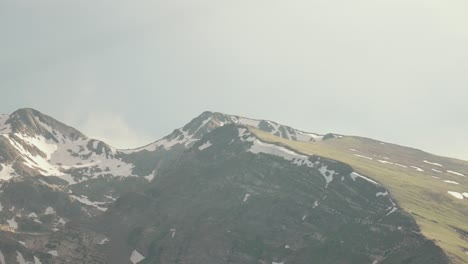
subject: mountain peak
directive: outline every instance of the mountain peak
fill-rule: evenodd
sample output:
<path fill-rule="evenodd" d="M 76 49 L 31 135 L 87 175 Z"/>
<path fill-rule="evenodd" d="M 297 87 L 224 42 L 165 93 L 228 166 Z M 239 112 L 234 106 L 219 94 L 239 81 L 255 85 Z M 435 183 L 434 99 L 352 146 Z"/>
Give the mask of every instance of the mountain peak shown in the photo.
<path fill-rule="evenodd" d="M 175 130 L 169 135 L 160 140 L 157 141 L 144 147 L 131 150 L 125 150 L 125 153 L 137 152 L 142 150 L 153 151 L 161 148 L 168 149 L 179 146 L 182 146 L 186 148 L 192 146 L 206 135 L 217 128 L 221 127 L 228 124 L 232 124 L 249 127 L 265 131 L 275 136 L 281 137 L 285 139 L 304 142 L 311 142 L 320 141 L 333 138 L 340 137 L 330 133 L 326 138 L 322 135 L 313 133 L 306 132 L 268 120 L 259 120 L 235 115 L 231 115 L 218 112 L 205 111 L 181 128 Z"/>
<path fill-rule="evenodd" d="M 252 127 L 268 132 L 273 135 L 297 141 L 319 141 L 339 137 L 338 135 L 332 134 L 330 133 L 325 136 L 319 134 L 302 131 L 276 122 L 264 119 L 257 119 L 234 115 L 226 114 L 218 112 L 205 111 L 200 115 L 189 123 L 186 127 L 203 124 L 208 125 L 209 123 L 212 127 L 218 127 L 232 123 L 245 126 Z"/>
<path fill-rule="evenodd" d="M 58 121 L 50 116 L 44 114 L 37 110 L 30 108 L 22 108 L 12 113 L 4 124 L 10 125 L 12 132 L 25 134 L 31 136 L 41 135 L 48 139 L 50 139 L 59 142 L 58 133 L 65 137 L 74 140 L 81 138 L 82 139 L 86 139 L 87 137 L 79 131 Z"/>

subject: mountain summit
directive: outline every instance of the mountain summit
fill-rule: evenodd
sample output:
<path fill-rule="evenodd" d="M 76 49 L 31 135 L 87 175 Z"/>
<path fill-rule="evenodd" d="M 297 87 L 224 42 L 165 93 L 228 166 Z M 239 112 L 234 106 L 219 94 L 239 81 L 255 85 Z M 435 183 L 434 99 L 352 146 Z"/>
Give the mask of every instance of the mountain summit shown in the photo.
<path fill-rule="evenodd" d="M 41 113 L 39 111 L 29 108 L 20 109 L 11 114 L 4 124 L 8 126 L 12 133 L 19 133 L 30 136 L 43 136 L 44 138 L 52 140 L 58 143 L 59 142 L 66 139 L 74 140 L 81 139 L 86 139 L 87 137 L 79 131 L 60 122 L 51 117 Z"/>
<path fill-rule="evenodd" d="M 118 150 L 101 141 L 89 138 L 77 130 L 33 109 L 20 109 L 12 114 L 0 116 L 0 263 L 214 263 L 308 263 L 312 260 L 319 263 L 466 263 L 468 259 L 468 227 L 465 220 L 468 215 L 468 162 L 436 156 L 417 150 L 365 138 L 331 134 L 323 135 L 306 132 L 268 120 L 259 120 L 213 112 L 205 112 L 163 138 L 143 147 L 130 150 Z"/>
<path fill-rule="evenodd" d="M 168 149 L 178 145 L 182 145 L 185 147 L 191 146 L 195 142 L 201 139 L 203 136 L 217 128 L 221 127 L 227 124 L 233 124 L 246 126 L 256 128 L 266 132 L 272 135 L 291 140 L 303 142 L 314 142 L 337 137 L 340 136 L 332 134 L 322 135 L 303 131 L 271 121 L 265 120 L 258 120 L 239 116 L 231 115 L 215 112 L 206 111 L 181 128 L 175 130 L 169 135 L 147 146 L 132 151 L 146 150 L 151 151 L 160 148 Z"/>

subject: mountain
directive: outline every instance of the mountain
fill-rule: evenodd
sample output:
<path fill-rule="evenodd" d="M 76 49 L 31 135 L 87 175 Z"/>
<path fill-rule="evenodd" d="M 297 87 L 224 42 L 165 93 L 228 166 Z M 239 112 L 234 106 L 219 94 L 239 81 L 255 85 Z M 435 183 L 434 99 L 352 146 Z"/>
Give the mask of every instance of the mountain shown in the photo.
<path fill-rule="evenodd" d="M 244 126 L 226 125 L 208 134 L 186 151 L 174 166 L 158 174 L 158 178 L 142 193 L 133 193 L 122 196 L 96 226 L 109 238 L 108 249 L 111 262 L 115 263 L 134 250 L 145 256 L 147 263 L 310 263 L 311 258 L 320 263 L 395 263 L 410 259 L 416 263 L 444 263 L 446 258 L 442 251 L 418 233 L 418 227 L 409 215 L 399 210 L 385 188 L 369 179 L 355 173 L 349 165 L 316 156 L 306 156 L 280 146 L 262 142 Z"/>
<path fill-rule="evenodd" d="M 104 176 L 131 176 L 131 166 L 119 159 L 117 150 L 101 141 L 90 139 L 75 129 L 65 125 L 50 117 L 32 109 L 22 109 L 15 112 L 4 121 L 1 129 L 0 152 L 2 160 L 2 169 L 0 173 L 3 180 L 15 175 L 32 176 L 38 175 L 55 176 L 71 184 L 84 181 L 91 177 Z"/>
<path fill-rule="evenodd" d="M 138 158 L 143 151 L 148 157 L 147 152 L 157 152 L 161 150 L 183 149 L 189 147 L 204 135 L 226 124 L 248 125 L 287 139 L 312 142 L 319 141 L 326 137 L 316 134 L 301 131 L 269 121 L 257 120 L 209 112 L 205 112 L 182 128 L 176 130 L 166 137 L 147 146 L 132 150 L 118 150 L 101 141 L 89 138 L 77 130 L 33 109 L 21 109 L 8 116 L 3 116 L 0 120 L 0 158 L 1 163 L 0 178 L 6 180 L 15 175 L 30 176 L 40 175 L 49 176 L 55 176 L 72 184 L 89 180 L 100 176 L 111 177 L 143 176 L 140 167 L 133 164 L 139 162 Z M 147 176 L 153 172 L 154 168 L 144 170 Z M 334 137 L 330 133 L 327 137 Z"/>
<path fill-rule="evenodd" d="M 115 149 L 104 142 L 87 137 L 79 131 L 33 109 L 21 109 L 9 115 L 0 115 L 0 263 L 288 263 L 386 263 L 468 263 L 468 227 L 464 220 L 468 215 L 468 180 L 468 162 L 435 156 L 418 150 L 364 138 L 332 134 L 321 135 L 302 131 L 267 120 L 259 120 L 213 112 L 205 112 L 162 139 L 140 148 L 129 150 Z"/>

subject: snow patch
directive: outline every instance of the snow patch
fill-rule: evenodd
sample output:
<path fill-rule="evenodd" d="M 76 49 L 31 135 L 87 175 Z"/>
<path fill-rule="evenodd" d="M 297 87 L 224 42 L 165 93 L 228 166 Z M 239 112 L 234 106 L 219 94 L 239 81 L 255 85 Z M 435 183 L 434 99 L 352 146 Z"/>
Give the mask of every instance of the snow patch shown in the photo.
<path fill-rule="evenodd" d="M 109 238 L 105 237 L 107 238 L 104 238 L 97 243 L 100 245 L 102 245 L 108 243 L 110 241 Z"/>
<path fill-rule="evenodd" d="M 28 217 L 29 218 L 37 218 L 38 217 L 36 213 L 33 212 L 29 214 Z"/>
<path fill-rule="evenodd" d="M 247 201 L 251 195 L 252 194 L 247 193 L 247 195 L 246 193 L 243 199 L 243 202 L 247 202 Z"/>
<path fill-rule="evenodd" d="M 309 161 L 307 156 L 298 153 L 284 147 L 269 143 L 266 143 L 252 137 L 244 140 L 249 141 L 253 143 L 249 151 L 255 154 L 261 153 L 268 154 L 281 157 L 288 161 L 292 161 L 299 166 L 305 164 L 309 167 L 315 167 L 320 164 L 317 162 L 313 163 Z M 326 183 L 326 187 L 333 180 L 333 176 L 337 173 L 333 170 L 329 170 L 326 165 L 322 165 L 318 170 L 322 175 L 325 179 Z M 239 129 L 239 134 L 241 138 L 245 135 L 246 131 L 245 129 Z"/>
<path fill-rule="evenodd" d="M 58 224 L 63 225 L 67 224 L 66 223 L 66 222 L 61 216 L 58 221 Z"/>
<path fill-rule="evenodd" d="M 87 148 L 88 140 L 79 139 L 74 141 L 68 140 L 61 141 L 59 148 L 52 156 L 50 162 L 56 166 L 60 171 L 73 170 L 80 170 L 83 175 L 89 178 L 95 178 L 100 176 L 111 175 L 121 177 L 135 176 L 132 173 L 134 165 L 129 163 L 125 163 L 120 159 L 114 156 L 117 151 L 109 146 L 110 150 L 106 152 L 104 147 L 102 153 L 98 154 Z M 62 178 L 72 184 L 73 184 L 73 178 L 65 173 L 62 172 Z"/>
<path fill-rule="evenodd" d="M 371 160 L 373 160 L 373 158 L 366 156 L 358 154 L 354 154 L 354 156 L 366 159 Z"/>
<path fill-rule="evenodd" d="M 13 230 L 17 230 L 18 229 L 18 225 L 16 221 L 15 222 L 15 217 L 14 217 L 11 219 L 7 220 L 7 222 L 11 229 L 12 228 Z"/>
<path fill-rule="evenodd" d="M 16 251 L 17 255 L 16 259 L 19 264 L 27 264 L 27 262 L 25 261 L 23 256 L 20 252 Z"/>
<path fill-rule="evenodd" d="M 378 160 L 378 162 L 385 164 L 392 164 L 392 165 L 395 163 L 384 160 Z"/>
<path fill-rule="evenodd" d="M 15 170 L 13 169 L 12 165 L 1 164 L 2 168 L 0 170 L 0 180 L 8 180 L 12 178 L 15 174 Z"/>
<path fill-rule="evenodd" d="M 105 195 L 104 197 L 113 201 L 116 201 L 117 199 L 111 196 L 109 196 Z"/>
<path fill-rule="evenodd" d="M 135 250 L 134 250 L 131 255 L 130 257 L 130 261 L 134 264 L 138 263 L 145 259 L 145 257 L 137 251 Z"/>
<path fill-rule="evenodd" d="M 407 168 L 407 166 L 405 165 L 400 164 L 396 163 L 394 163 L 394 165 L 405 168 Z"/>
<path fill-rule="evenodd" d="M 432 162 L 425 160 L 423 160 L 424 163 L 440 167 L 444 166 L 438 163 Z"/>
<path fill-rule="evenodd" d="M 298 153 L 289 149 L 285 147 L 270 143 L 266 143 L 258 139 L 253 136 L 248 134 L 246 129 L 242 128 L 239 128 L 239 137 L 245 142 L 252 142 L 249 152 L 256 154 L 262 153 L 281 157 L 284 159 L 292 162 L 298 166 L 307 165 L 305 166 L 317 168 L 325 179 L 326 183 L 326 188 L 331 181 L 332 181 L 334 176 L 339 174 L 333 170 L 329 170 L 327 166 L 323 165 L 320 167 L 320 162 L 318 161 L 313 162 L 309 160 L 308 156 Z M 246 134 L 248 136 L 246 139 Z"/>
<path fill-rule="evenodd" d="M 457 182 L 448 180 L 444 180 L 444 182 L 457 185 L 460 183 Z"/>
<path fill-rule="evenodd" d="M 324 136 L 318 134 L 307 132 L 295 130 L 296 134 L 296 137 L 297 141 L 302 141 L 304 142 L 313 140 L 314 141 L 322 141 Z M 341 138 L 341 136 L 338 137 Z"/>
<path fill-rule="evenodd" d="M 424 172 L 424 170 L 416 166 L 410 166 L 410 167 L 415 169 L 415 170 L 420 172 Z"/>
<path fill-rule="evenodd" d="M 375 181 L 371 179 L 361 175 L 355 172 L 352 172 L 350 175 L 350 176 L 353 180 L 354 181 L 358 178 L 360 178 L 374 184 L 378 185 L 380 184 Z"/>
<path fill-rule="evenodd" d="M 101 211 L 107 211 L 107 208 L 103 207 L 102 207 L 99 205 L 106 204 L 105 202 L 93 202 L 89 200 L 87 196 L 81 195 L 81 197 L 76 196 L 74 195 L 70 195 L 71 198 L 81 203 L 86 205 L 91 206 Z"/>
<path fill-rule="evenodd" d="M 447 170 L 447 173 L 449 173 L 459 176 L 465 177 L 465 175 L 461 173 L 455 171 Z"/>
<path fill-rule="evenodd" d="M 42 264 L 42 261 L 41 263 L 40 259 L 35 256 L 34 257 L 34 264 Z"/>
<path fill-rule="evenodd" d="M 176 229 L 174 228 L 172 229 L 170 229 L 172 239 L 173 238 L 174 238 L 176 234 Z"/>
<path fill-rule="evenodd" d="M 376 197 L 385 196 L 389 195 L 388 194 L 388 191 L 387 190 L 384 192 L 378 192 L 376 193 Z"/>
<path fill-rule="evenodd" d="M 392 207 L 391 210 L 385 215 L 387 216 L 393 213 L 399 209 L 396 207 Z"/>
<path fill-rule="evenodd" d="M 265 143 L 257 139 L 255 139 L 249 151 L 255 154 L 262 153 L 268 154 L 281 157 L 287 160 L 300 159 L 307 159 L 307 156 L 298 153 L 288 149 L 284 147 L 269 143 Z"/>
<path fill-rule="evenodd" d="M 320 202 L 319 201 L 315 201 L 313 207 L 311 208 L 315 208 L 319 206 L 320 204 Z"/>
<path fill-rule="evenodd" d="M 155 175 L 154 177 L 154 172 L 146 176 L 143 177 L 147 180 L 149 181 L 147 182 L 150 182 L 154 179 Z"/>
<path fill-rule="evenodd" d="M 6 264 L 5 258 L 1 250 L 0 251 L 0 264 Z"/>
<path fill-rule="evenodd" d="M 442 171 L 436 169 L 432 169 L 432 171 L 439 173 L 442 173 Z"/>
<path fill-rule="evenodd" d="M 29 151 L 25 149 L 23 145 L 19 143 L 13 138 L 8 135 L 2 135 L 9 141 L 10 145 L 14 147 L 20 154 L 24 161 L 23 164 L 33 169 L 40 170 L 43 175 L 48 176 L 59 176 L 63 174 L 54 166 L 48 162 L 50 156 L 53 152 L 48 148 L 50 147 L 45 147 L 44 154 L 48 157 L 44 157 L 40 155 L 32 155 Z M 19 134 L 14 134 L 17 136 Z M 56 149 L 56 146 L 53 148 Z"/>
<path fill-rule="evenodd" d="M 458 192 L 450 191 L 448 191 L 449 194 L 458 199 L 464 199 L 464 195 Z"/>
<path fill-rule="evenodd" d="M 93 161 L 95 162 L 84 163 L 86 164 L 79 163 L 72 165 L 60 165 L 60 168 L 67 170 L 72 169 L 76 169 L 92 167 L 97 166 L 102 162 L 100 161 Z"/>
<path fill-rule="evenodd" d="M 324 165 L 323 166 L 319 168 L 319 171 L 325 179 L 326 183 L 326 187 L 327 187 L 329 183 L 333 180 L 333 176 L 336 174 L 338 174 L 333 170 L 328 170 L 328 166 Z"/>
<path fill-rule="evenodd" d="M 212 146 L 211 142 L 209 141 L 206 142 L 200 146 L 199 147 L 198 149 L 201 150 L 203 150 L 210 147 L 211 146 Z"/>
<path fill-rule="evenodd" d="M 54 209 L 55 208 L 49 207 L 48 206 L 45 210 L 45 213 L 43 214 L 47 215 L 51 215 L 56 213 Z"/>
<path fill-rule="evenodd" d="M 48 251 L 47 253 L 53 256 L 58 257 L 59 256 L 57 250 L 51 250 L 53 251 Z"/>
<path fill-rule="evenodd" d="M 33 137 L 23 135 L 19 133 L 15 134 L 15 135 L 27 144 L 38 149 L 46 155 L 46 159 L 48 160 L 50 159 L 52 154 L 57 151 L 58 147 L 54 141 L 48 140 L 41 136 L 37 136 Z"/>

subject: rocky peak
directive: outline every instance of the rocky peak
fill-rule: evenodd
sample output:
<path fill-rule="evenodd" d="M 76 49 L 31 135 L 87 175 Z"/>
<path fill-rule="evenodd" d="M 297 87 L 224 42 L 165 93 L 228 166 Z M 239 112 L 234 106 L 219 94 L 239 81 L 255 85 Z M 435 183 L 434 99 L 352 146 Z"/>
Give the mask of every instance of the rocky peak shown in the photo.
<path fill-rule="evenodd" d="M 291 127 L 280 124 L 279 123 L 267 120 L 255 119 L 234 115 L 225 114 L 217 112 L 206 111 L 186 125 L 182 130 L 189 132 L 198 132 L 197 138 L 201 138 L 201 134 L 205 134 L 213 130 L 226 124 L 234 124 L 252 127 L 262 130 L 276 136 L 292 140 L 310 142 L 318 141 L 340 137 L 337 135 L 331 134 L 327 134 L 327 138 L 319 134 L 307 132 L 295 129 Z"/>
<path fill-rule="evenodd" d="M 40 135 L 47 139 L 58 142 L 64 138 L 73 140 L 80 139 L 86 139 L 86 136 L 77 130 L 60 122 L 55 119 L 40 112 L 34 109 L 28 108 L 24 108 L 18 110 L 11 114 L 5 124 L 10 125 L 12 133 L 20 133 L 32 137 Z"/>
<path fill-rule="evenodd" d="M 149 151 L 154 151 L 160 149 L 165 149 L 167 150 L 180 147 L 187 148 L 192 146 L 207 134 L 220 127 L 229 124 L 251 127 L 262 130 L 276 136 L 295 141 L 312 142 L 339 137 L 341 137 L 331 134 L 325 138 L 323 135 L 306 132 L 268 120 L 260 120 L 233 115 L 225 114 L 217 112 L 205 111 L 181 128 L 175 130 L 169 135 L 160 140 L 141 148 L 122 151 L 125 153 L 132 153 L 144 150 Z"/>

